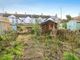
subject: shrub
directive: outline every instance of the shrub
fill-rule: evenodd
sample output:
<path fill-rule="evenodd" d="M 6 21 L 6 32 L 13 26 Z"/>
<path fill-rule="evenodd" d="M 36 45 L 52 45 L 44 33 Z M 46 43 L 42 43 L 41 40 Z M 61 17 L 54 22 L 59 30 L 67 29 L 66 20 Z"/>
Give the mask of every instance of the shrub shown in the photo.
<path fill-rule="evenodd" d="M 63 56 L 64 54 L 63 59 L 66 60 L 79 60 L 79 59 L 76 55 L 69 52 L 64 52 Z"/>

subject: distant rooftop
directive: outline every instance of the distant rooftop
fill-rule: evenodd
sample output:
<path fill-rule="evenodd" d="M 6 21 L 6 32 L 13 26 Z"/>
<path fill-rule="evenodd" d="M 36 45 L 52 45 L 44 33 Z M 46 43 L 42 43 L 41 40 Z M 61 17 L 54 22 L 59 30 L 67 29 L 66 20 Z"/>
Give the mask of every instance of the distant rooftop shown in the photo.
<path fill-rule="evenodd" d="M 76 16 L 78 17 L 74 17 L 72 18 L 80 21 L 80 16 Z"/>
<path fill-rule="evenodd" d="M 13 15 L 17 17 L 17 18 L 22 17 L 24 18 L 28 16 L 31 17 L 36 18 L 40 17 L 44 18 L 48 18 L 52 16 L 48 15 L 37 15 L 33 14 L 35 15 L 31 14 L 13 14 L 7 13 L 3 14 L 5 13 L 0 13 L 0 15 L 3 15 L 3 17 L 7 17 Z"/>

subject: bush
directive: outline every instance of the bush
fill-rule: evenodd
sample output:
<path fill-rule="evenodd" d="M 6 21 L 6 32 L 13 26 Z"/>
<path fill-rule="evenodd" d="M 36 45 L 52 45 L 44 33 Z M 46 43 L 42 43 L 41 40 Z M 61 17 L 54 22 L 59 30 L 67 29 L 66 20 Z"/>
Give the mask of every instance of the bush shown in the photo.
<path fill-rule="evenodd" d="M 79 60 L 79 59 L 76 55 L 69 52 L 64 52 L 63 56 L 64 54 L 63 59 L 66 60 Z"/>

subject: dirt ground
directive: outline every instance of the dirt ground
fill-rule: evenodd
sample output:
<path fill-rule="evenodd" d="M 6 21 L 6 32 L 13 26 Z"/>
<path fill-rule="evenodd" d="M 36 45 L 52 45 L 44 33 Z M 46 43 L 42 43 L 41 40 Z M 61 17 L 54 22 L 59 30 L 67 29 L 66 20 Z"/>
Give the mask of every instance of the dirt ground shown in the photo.
<path fill-rule="evenodd" d="M 43 50 L 37 47 L 37 46 L 33 40 L 31 39 L 31 35 L 25 35 L 27 34 L 23 35 L 19 35 L 17 39 L 17 41 L 19 41 L 24 42 L 25 46 L 24 44 L 24 49 L 23 56 L 22 60 L 44 60 L 43 57 Z"/>
<path fill-rule="evenodd" d="M 36 43 L 33 38 L 31 38 L 32 36 L 31 34 L 22 34 L 22 35 L 18 35 L 18 37 L 17 37 L 17 41 L 20 41 L 24 43 L 24 46 L 23 49 L 24 51 L 23 51 L 23 56 L 21 60 L 46 60 L 44 58 L 47 58 L 45 57 L 45 52 L 47 50 L 47 53 L 46 54 L 50 55 L 49 58 L 51 57 L 52 59 L 49 60 L 63 60 L 61 59 L 63 51 L 71 51 L 71 46 L 70 43 L 64 42 L 64 43 L 63 42 L 60 42 L 61 44 L 64 44 L 61 46 L 58 47 L 58 49 L 56 50 L 57 47 L 56 47 L 57 46 L 56 43 L 53 42 L 53 45 L 51 45 L 52 46 L 52 48 L 51 48 L 52 50 L 50 50 L 50 48 L 49 48 L 45 50 L 45 47 L 43 43 L 41 43 L 40 45 L 39 44 L 36 44 Z M 79 54 L 80 53 L 80 48 L 79 51 L 77 51 L 75 53 L 78 56 L 80 57 L 80 54 Z M 48 53 L 55 53 L 51 55 L 49 54 Z M 55 40 L 52 40 L 56 42 Z M 48 51 L 49 49 L 50 51 Z M 50 52 L 53 51 L 53 52 Z M 37 40 L 37 39 L 36 40 Z M 43 40 L 42 40 L 43 41 Z M 54 46 L 54 47 L 53 47 Z M 52 56 L 52 57 L 51 57 Z"/>

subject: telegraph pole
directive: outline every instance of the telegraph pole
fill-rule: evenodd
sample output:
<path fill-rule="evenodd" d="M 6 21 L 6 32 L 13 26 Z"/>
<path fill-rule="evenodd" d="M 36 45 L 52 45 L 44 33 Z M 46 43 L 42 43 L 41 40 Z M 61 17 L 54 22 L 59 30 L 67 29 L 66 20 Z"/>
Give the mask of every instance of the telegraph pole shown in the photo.
<path fill-rule="evenodd" d="M 2 17 L 5 13 L 4 8 L 2 8 Z"/>
<path fill-rule="evenodd" d="M 62 8 L 60 8 L 60 12 L 61 18 L 62 20 Z"/>
<path fill-rule="evenodd" d="M 4 14 L 5 13 L 4 6 L 2 9 L 2 13 Z"/>

